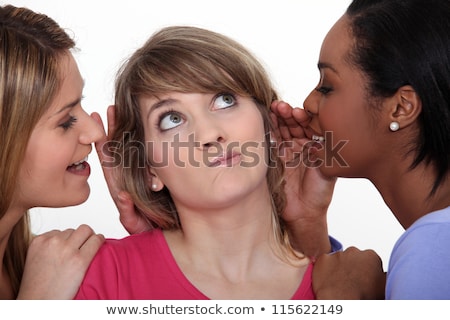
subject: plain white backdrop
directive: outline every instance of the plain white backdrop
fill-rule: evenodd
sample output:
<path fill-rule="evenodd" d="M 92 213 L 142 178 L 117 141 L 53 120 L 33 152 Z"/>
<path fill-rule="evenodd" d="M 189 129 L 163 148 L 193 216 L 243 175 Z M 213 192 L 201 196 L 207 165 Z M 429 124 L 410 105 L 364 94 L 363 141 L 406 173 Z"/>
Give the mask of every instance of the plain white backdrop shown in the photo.
<path fill-rule="evenodd" d="M 106 122 L 106 107 L 113 102 L 113 86 L 115 74 L 121 63 L 155 31 L 169 25 L 192 25 L 207 28 L 227 35 L 239 41 L 253 52 L 267 68 L 280 94 L 281 98 L 295 106 L 301 107 L 304 99 L 317 83 L 319 76 L 316 65 L 322 40 L 329 29 L 344 12 L 350 0 L 287 0 L 269 1 L 229 0 L 225 1 L 189 0 L 146 0 L 110 1 L 12 0 L 1 4 L 9 3 L 18 6 L 24 6 L 52 17 L 75 38 L 79 51 L 76 55 L 82 75 L 85 79 L 83 107 L 89 112 L 98 111 Z M 391 248 L 403 230 L 370 182 L 360 179 L 339 179 L 328 214 L 329 232 L 343 243 L 344 247 L 355 246 L 361 249 L 375 249 L 382 258 L 386 270 Z M 117 210 L 109 195 L 95 151 L 89 157 L 92 170 L 90 179 L 91 195 L 87 202 L 77 207 L 58 209 L 38 208 L 31 210 L 33 231 L 39 233 L 54 229 L 74 228 L 81 224 L 88 224 L 97 232 L 102 233 L 107 237 L 121 238 L 128 234 L 120 224 Z"/>

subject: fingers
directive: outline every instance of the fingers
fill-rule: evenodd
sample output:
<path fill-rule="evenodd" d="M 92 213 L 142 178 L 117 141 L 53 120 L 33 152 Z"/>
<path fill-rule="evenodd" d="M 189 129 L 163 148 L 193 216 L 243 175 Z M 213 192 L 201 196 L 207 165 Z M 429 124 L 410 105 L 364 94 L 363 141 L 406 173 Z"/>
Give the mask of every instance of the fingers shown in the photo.
<path fill-rule="evenodd" d="M 104 139 L 96 143 L 96 149 L 102 168 L 104 176 L 106 182 L 112 198 L 117 206 L 117 196 L 120 191 L 115 175 L 114 164 L 114 160 L 110 152 L 109 147 L 111 137 L 113 134 L 115 129 L 114 106 L 110 105 L 107 109 L 107 130 L 108 132 Z"/>
<path fill-rule="evenodd" d="M 120 214 L 120 220 L 125 229 L 131 234 L 142 233 L 140 232 L 146 231 L 151 229 L 151 227 L 147 221 L 138 213 L 137 213 L 135 209 L 134 204 L 130 196 L 126 192 L 122 191 L 118 195 L 118 200 L 116 204 Z"/>
<path fill-rule="evenodd" d="M 280 137 L 284 140 L 290 140 L 293 138 L 305 138 L 304 128 L 309 124 L 310 117 L 308 115 L 303 109 L 299 108 L 295 108 L 291 107 L 288 103 L 281 101 L 274 101 L 271 106 L 271 112 L 275 115 L 277 120 L 272 122 L 276 123 L 275 128 L 279 133 Z"/>
<path fill-rule="evenodd" d="M 87 267 L 93 258 L 104 242 L 105 240 L 104 236 L 100 234 L 91 234 L 85 240 L 80 248 L 80 252 L 82 257 L 83 257 L 86 268 Z"/>
<path fill-rule="evenodd" d="M 86 250 L 86 244 L 89 240 L 88 250 L 92 251 L 93 248 L 96 251 L 104 241 L 104 236 L 100 234 L 96 234 L 92 228 L 87 225 L 81 225 L 76 229 L 67 229 L 62 231 L 56 230 L 50 231 L 38 236 L 34 240 L 34 242 L 42 244 L 45 242 L 47 247 L 58 248 L 67 248 L 70 250 Z"/>
<path fill-rule="evenodd" d="M 115 115 L 115 107 L 114 105 L 110 105 L 107 109 L 107 113 L 108 131 L 108 137 L 111 138 L 114 133 L 116 128 Z"/>
<path fill-rule="evenodd" d="M 100 115 L 96 112 L 93 112 L 91 115 L 92 118 L 103 128 L 104 128 L 103 122 Z"/>
<path fill-rule="evenodd" d="M 103 173 L 112 198 L 120 214 L 120 220 L 125 229 L 131 234 L 139 233 L 150 229 L 151 227 L 147 222 L 139 213 L 135 211 L 134 203 L 128 193 L 124 191 L 122 191 L 117 178 L 115 175 L 114 165 L 107 165 L 110 164 L 115 164 L 110 154 L 105 146 L 109 143 L 114 143 L 111 140 L 114 135 L 116 129 L 115 112 L 115 105 L 110 105 L 107 109 L 107 137 L 97 149 L 97 152 L 102 165 Z M 96 244 L 92 244 L 93 248 L 95 249 Z"/>
<path fill-rule="evenodd" d="M 103 130 L 103 137 L 95 142 L 95 148 L 99 159 L 102 166 L 104 162 L 107 161 L 107 157 L 104 151 L 104 147 L 107 142 L 108 142 L 108 138 L 104 129 L 104 125 L 102 120 L 99 114 L 95 112 L 91 114 L 91 117 L 100 125 Z"/>
<path fill-rule="evenodd" d="M 76 293 L 87 269 L 98 250 L 104 242 L 104 235 L 96 234 L 88 225 L 82 225 L 76 229 L 69 229 L 62 231 L 53 230 L 38 236 L 34 238 L 30 245 L 28 252 L 20 290 L 18 298 L 27 299 L 72 299 Z"/>
<path fill-rule="evenodd" d="M 89 247 L 94 245 L 90 243 L 96 244 L 97 250 L 104 241 L 104 235 L 96 234 L 92 228 L 87 225 L 80 225 L 77 229 L 72 231 L 67 239 L 68 242 L 75 248 L 81 249 L 86 248 L 86 243 L 90 240 Z"/>
<path fill-rule="evenodd" d="M 319 256 L 314 266 L 313 277 L 313 284 L 317 299 L 384 299 L 385 272 L 382 267 L 381 259 L 374 251 L 370 249 L 362 251 L 354 247 L 350 247 L 343 251 Z"/>
<path fill-rule="evenodd" d="M 294 108 L 292 111 L 292 115 L 296 122 L 302 126 L 302 127 L 306 127 L 309 123 L 311 119 L 311 118 L 305 110 L 300 108 Z"/>

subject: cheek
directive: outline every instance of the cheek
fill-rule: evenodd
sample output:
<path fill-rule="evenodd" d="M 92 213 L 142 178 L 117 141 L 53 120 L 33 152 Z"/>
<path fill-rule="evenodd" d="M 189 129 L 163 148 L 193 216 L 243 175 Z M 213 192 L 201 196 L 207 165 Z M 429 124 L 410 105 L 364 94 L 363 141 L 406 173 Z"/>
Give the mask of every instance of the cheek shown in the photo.
<path fill-rule="evenodd" d="M 146 143 L 146 153 L 148 162 L 152 164 L 152 166 L 162 166 L 167 165 L 167 143 L 157 142 Z"/>
<path fill-rule="evenodd" d="M 246 109 L 244 113 L 229 123 L 229 132 L 239 132 L 242 137 L 249 141 L 256 141 L 260 142 L 265 140 L 265 132 L 263 116 L 256 106 Z"/>
<path fill-rule="evenodd" d="M 170 167 L 185 167 L 190 164 L 188 163 L 189 159 L 193 158 L 194 148 L 191 144 L 186 141 L 176 140 L 178 141 L 160 141 L 148 144 L 147 148 L 147 160 L 155 167 L 161 168 Z"/>

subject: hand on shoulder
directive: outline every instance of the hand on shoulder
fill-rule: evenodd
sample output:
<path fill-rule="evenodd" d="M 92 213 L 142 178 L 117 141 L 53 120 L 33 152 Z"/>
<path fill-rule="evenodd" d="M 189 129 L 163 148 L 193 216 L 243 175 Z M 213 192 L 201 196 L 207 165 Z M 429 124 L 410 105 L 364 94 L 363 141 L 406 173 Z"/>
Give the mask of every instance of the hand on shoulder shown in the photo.
<path fill-rule="evenodd" d="M 324 254 L 317 259 L 314 266 L 313 275 L 313 288 L 316 295 L 317 299 L 336 299 L 341 300 L 345 299 L 349 300 L 366 299 L 371 300 L 380 299 L 384 299 L 385 291 L 386 275 L 382 266 L 382 260 L 374 250 L 360 250 L 354 247 L 350 247 L 343 251 L 330 254 Z"/>
<path fill-rule="evenodd" d="M 28 250 L 24 272 L 18 297 L 18 299 L 72 299 L 77 292 L 91 261 L 104 241 L 103 235 L 97 234 L 87 225 L 82 225 L 75 229 L 69 229 L 62 231 L 53 230 L 37 236 L 32 241 Z"/>

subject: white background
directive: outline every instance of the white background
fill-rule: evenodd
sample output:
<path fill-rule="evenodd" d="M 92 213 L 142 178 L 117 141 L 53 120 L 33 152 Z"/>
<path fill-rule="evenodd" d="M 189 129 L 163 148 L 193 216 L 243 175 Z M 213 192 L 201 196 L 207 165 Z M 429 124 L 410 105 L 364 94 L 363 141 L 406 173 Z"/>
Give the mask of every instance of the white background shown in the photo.
<path fill-rule="evenodd" d="M 105 120 L 106 107 L 113 102 L 113 85 L 115 74 L 120 64 L 154 32 L 162 27 L 178 24 L 199 26 L 223 33 L 237 40 L 255 53 L 270 73 L 282 99 L 296 106 L 301 106 L 304 99 L 317 83 L 319 76 L 316 66 L 321 43 L 327 31 L 344 12 L 350 0 L 286 0 L 270 1 L 230 0 L 224 1 L 178 0 L 78 1 L 42 0 L 17 1 L 11 0 L 10 4 L 27 7 L 50 16 L 73 35 L 80 50 L 76 55 L 83 76 L 86 82 L 83 105 L 88 112 L 98 111 Z M 334 197 L 329 210 L 329 232 L 347 247 L 353 245 L 363 249 L 375 249 L 382 258 L 386 270 L 391 248 L 403 230 L 370 182 L 360 179 L 340 179 L 337 184 Z M 107 237 L 122 237 L 128 235 L 118 220 L 118 212 L 108 193 L 97 157 L 93 151 L 89 160 L 93 171 L 90 178 L 91 195 L 87 202 L 77 207 L 60 209 L 37 208 L 32 210 L 33 231 L 39 233 L 53 229 L 73 228 L 83 223 L 89 224 L 97 232 L 102 233 Z"/>

